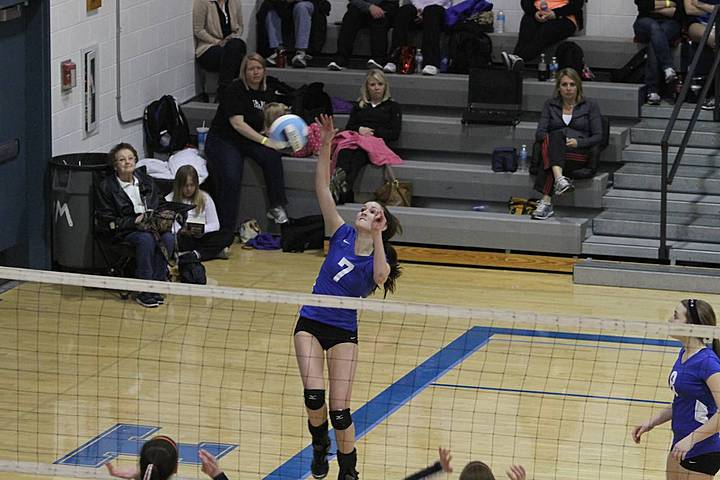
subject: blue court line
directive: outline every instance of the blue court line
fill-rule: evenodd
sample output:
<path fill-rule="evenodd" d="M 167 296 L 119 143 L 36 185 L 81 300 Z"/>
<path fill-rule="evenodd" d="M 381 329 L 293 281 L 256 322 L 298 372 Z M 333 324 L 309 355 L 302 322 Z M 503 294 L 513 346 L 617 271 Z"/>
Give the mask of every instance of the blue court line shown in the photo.
<path fill-rule="evenodd" d="M 456 384 L 432 383 L 431 386 L 438 387 L 480 390 L 513 393 L 519 393 L 534 394 L 552 396 L 558 396 L 589 399 L 597 399 L 619 401 L 654 404 L 665 405 L 670 405 L 671 402 L 643 399 L 639 399 L 628 397 L 619 397 L 595 395 L 570 393 L 547 391 L 537 390 L 491 387 Z"/>
<path fill-rule="evenodd" d="M 626 345 L 644 345 L 665 347 L 680 346 L 678 341 L 633 337 L 532 330 L 475 326 L 471 328 L 384 390 L 353 413 L 353 421 L 356 431 L 355 435 L 358 440 L 442 376 L 486 344 L 493 335 L 509 335 L 582 341 L 616 343 Z M 285 462 L 264 478 L 265 480 L 296 479 L 305 478 L 310 475 L 310 467 L 313 446 L 309 445 Z M 333 444 L 330 451 L 336 451 L 334 435 L 330 435 Z"/>

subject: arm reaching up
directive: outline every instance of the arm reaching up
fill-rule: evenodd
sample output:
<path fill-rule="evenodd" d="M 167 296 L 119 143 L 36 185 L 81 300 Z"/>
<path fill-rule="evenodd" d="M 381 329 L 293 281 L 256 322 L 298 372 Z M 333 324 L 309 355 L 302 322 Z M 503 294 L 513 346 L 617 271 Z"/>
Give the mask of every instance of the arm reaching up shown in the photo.
<path fill-rule="evenodd" d="M 335 232 L 344 222 L 338 212 L 329 187 L 331 176 L 331 148 L 332 140 L 336 132 L 334 126 L 332 117 L 322 114 L 317 120 L 321 128 L 321 145 L 316 167 L 315 184 L 316 193 L 320 208 L 324 219 L 326 234 L 332 236 Z"/>

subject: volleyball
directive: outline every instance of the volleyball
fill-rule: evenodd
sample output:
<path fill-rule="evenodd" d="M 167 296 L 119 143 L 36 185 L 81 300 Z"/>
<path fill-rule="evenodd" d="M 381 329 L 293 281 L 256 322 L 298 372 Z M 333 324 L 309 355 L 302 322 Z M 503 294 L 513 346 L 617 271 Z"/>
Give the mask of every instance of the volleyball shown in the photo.
<path fill-rule="evenodd" d="M 290 114 L 286 114 L 276 119 L 269 128 L 269 137 L 273 140 L 285 143 L 288 146 L 295 152 L 299 151 L 306 145 L 308 136 L 308 126 L 303 119 L 296 115 Z"/>

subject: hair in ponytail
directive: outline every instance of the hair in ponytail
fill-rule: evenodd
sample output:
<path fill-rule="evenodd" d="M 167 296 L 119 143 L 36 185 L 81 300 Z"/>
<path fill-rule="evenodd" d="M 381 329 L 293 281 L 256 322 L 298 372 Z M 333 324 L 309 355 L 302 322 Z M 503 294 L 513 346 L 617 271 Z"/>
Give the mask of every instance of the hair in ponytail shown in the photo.
<path fill-rule="evenodd" d="M 173 440 L 165 436 L 158 436 L 146 441 L 141 450 L 140 457 L 140 478 L 143 480 L 167 480 L 176 472 L 179 458 L 177 446 Z"/>
<path fill-rule="evenodd" d="M 401 274 L 401 268 L 398 259 L 397 251 L 388 241 L 397 234 L 402 233 L 402 227 L 397 217 L 391 214 L 385 205 L 381 204 L 387 224 L 387 228 L 382 233 L 383 246 L 385 251 L 390 268 L 390 272 L 387 279 L 384 284 L 384 299 L 389 292 L 394 293 L 396 286 L 397 279 Z"/>
<path fill-rule="evenodd" d="M 713 326 L 717 326 L 716 316 L 712 306 L 706 301 L 695 299 L 686 299 L 681 302 L 687 311 L 687 315 L 688 323 L 693 324 Z M 714 338 L 712 340 L 712 349 L 720 358 L 720 339 Z"/>

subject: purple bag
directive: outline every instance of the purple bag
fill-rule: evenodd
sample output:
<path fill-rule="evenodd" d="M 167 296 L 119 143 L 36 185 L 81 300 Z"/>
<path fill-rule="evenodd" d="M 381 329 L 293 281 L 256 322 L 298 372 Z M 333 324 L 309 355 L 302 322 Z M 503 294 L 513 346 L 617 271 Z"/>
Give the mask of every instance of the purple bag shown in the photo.
<path fill-rule="evenodd" d="M 251 239 L 246 242 L 246 246 L 248 246 L 260 250 L 275 250 L 281 248 L 281 241 L 279 237 L 276 237 L 269 233 L 265 232 L 259 234 L 255 237 Z"/>
<path fill-rule="evenodd" d="M 335 114 L 346 114 L 350 113 L 353 107 L 353 103 L 344 99 L 337 97 L 332 96 L 331 100 L 333 112 Z"/>
<path fill-rule="evenodd" d="M 493 4 L 485 0 L 465 0 L 446 9 L 445 22 L 446 27 L 452 27 L 460 21 L 468 18 L 477 13 L 493 10 Z"/>

